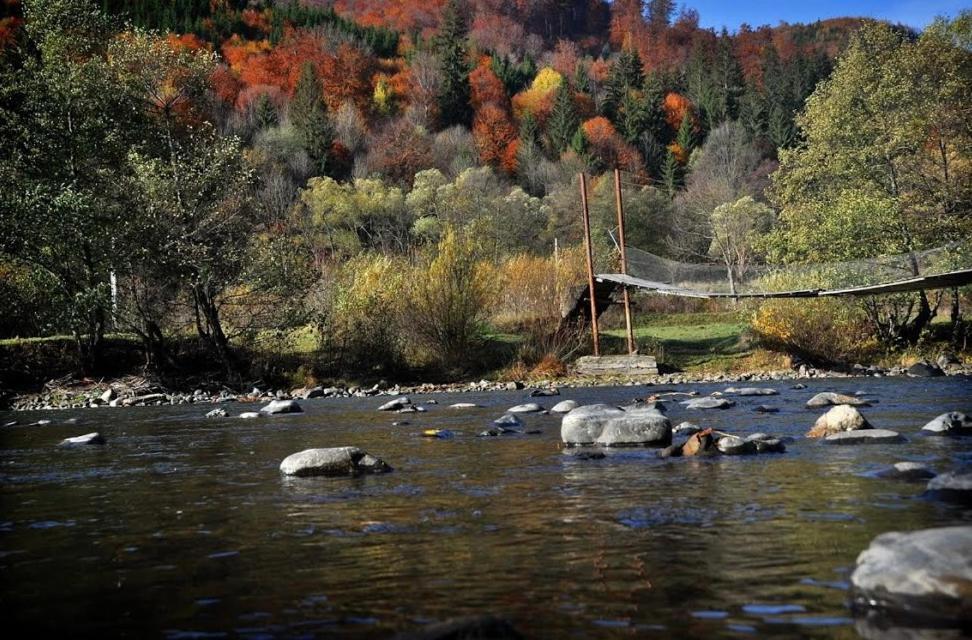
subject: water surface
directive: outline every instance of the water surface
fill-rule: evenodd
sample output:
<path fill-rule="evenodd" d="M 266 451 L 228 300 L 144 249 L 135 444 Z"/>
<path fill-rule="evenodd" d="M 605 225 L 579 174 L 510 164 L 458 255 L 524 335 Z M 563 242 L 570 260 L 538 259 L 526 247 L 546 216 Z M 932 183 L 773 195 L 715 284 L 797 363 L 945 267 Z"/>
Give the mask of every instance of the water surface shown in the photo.
<path fill-rule="evenodd" d="M 783 455 L 660 460 L 652 449 L 613 450 L 602 460 L 578 460 L 560 448 L 559 416 L 525 416 L 524 420 L 543 434 L 475 438 L 508 407 L 526 400 L 527 392 L 413 396 L 413 401 L 436 399 L 425 414 L 397 415 L 374 411 L 386 398 L 303 401 L 305 414 L 252 420 L 203 418 L 210 405 L 0 414 L 0 422 L 53 419 L 52 425 L 0 430 L 0 578 L 7 629 L 31 629 L 31 635 L 278 638 L 333 637 L 383 638 L 458 615 L 490 613 L 506 617 L 527 637 L 881 637 L 882 631 L 854 619 L 847 606 L 847 580 L 857 555 L 878 533 L 972 522 L 968 509 L 923 498 L 924 484 L 877 478 L 875 473 L 902 459 L 925 462 L 940 472 L 972 466 L 972 438 L 929 438 L 917 433 L 924 423 L 946 410 L 972 411 L 972 381 L 963 378 L 813 380 L 805 390 L 791 390 L 791 381 L 770 383 L 781 396 L 740 398 L 735 408 L 719 411 L 690 411 L 668 402 L 673 425 L 685 419 L 731 432 L 801 436 L 823 410 L 805 410 L 804 402 L 818 391 L 864 392 L 878 403 L 862 411 L 875 426 L 902 431 L 909 443 L 896 445 L 831 446 L 798 438 Z M 277 468 L 283 457 L 304 448 L 357 445 L 387 460 L 395 473 L 353 479 L 285 479 Z M 540 399 L 549 406 L 562 399 L 623 404 L 660 387 L 565 389 L 561 397 Z M 57 449 L 59 439 L 96 430 L 108 439 L 106 447 Z M 450 428 L 458 436 L 443 441 L 419 436 L 423 428 Z M 678 390 L 721 391 L 722 385 L 684 385 Z M 451 402 L 476 402 L 480 409 L 450 410 Z M 777 414 L 754 413 L 760 403 L 781 408 Z M 227 404 L 231 416 L 254 407 Z"/>

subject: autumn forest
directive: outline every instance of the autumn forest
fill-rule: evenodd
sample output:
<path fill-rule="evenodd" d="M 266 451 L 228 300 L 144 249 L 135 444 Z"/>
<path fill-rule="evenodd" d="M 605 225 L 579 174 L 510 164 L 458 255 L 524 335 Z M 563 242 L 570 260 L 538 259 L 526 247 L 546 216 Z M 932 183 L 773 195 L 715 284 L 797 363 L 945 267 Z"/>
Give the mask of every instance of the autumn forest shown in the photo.
<path fill-rule="evenodd" d="M 103 372 L 124 344 L 137 356 L 130 366 L 165 377 L 206 370 L 230 379 L 281 378 L 293 384 L 346 376 L 465 376 L 500 370 L 515 378 L 563 374 L 571 358 L 586 352 L 586 334 L 558 331 L 560 312 L 584 277 L 578 174 L 588 175 L 598 268 L 614 271 L 614 169 L 622 176 L 630 244 L 676 261 L 717 263 L 740 254 L 765 265 L 852 260 L 960 243 L 972 233 L 972 13 L 936 21 L 921 30 L 855 17 L 806 24 L 744 25 L 732 33 L 702 28 L 696 11 L 668 0 L 348 0 L 291 2 L 266 0 L 3 0 L 0 17 L 0 339 L 58 337 L 77 372 Z M 967 350 L 966 289 L 863 299 L 741 305 L 638 300 L 642 313 L 732 313 L 762 349 L 828 363 L 860 362 L 920 349 L 934 339 Z"/>

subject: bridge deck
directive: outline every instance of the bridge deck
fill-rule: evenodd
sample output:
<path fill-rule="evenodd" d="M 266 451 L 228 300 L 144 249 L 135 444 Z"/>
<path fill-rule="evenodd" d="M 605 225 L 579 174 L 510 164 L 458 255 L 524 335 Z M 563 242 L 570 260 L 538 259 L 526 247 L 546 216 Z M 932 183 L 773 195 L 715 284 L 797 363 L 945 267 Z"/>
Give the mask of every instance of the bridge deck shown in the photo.
<path fill-rule="evenodd" d="M 808 289 L 773 292 L 759 292 L 747 291 L 734 294 L 726 292 L 712 292 L 674 286 L 670 284 L 646 280 L 623 274 L 599 274 L 594 277 L 598 282 L 629 286 L 650 290 L 660 294 L 696 298 L 797 298 L 843 296 L 862 296 L 954 287 L 972 283 L 972 269 L 964 269 L 944 273 L 911 278 L 885 283 L 839 289 Z"/>

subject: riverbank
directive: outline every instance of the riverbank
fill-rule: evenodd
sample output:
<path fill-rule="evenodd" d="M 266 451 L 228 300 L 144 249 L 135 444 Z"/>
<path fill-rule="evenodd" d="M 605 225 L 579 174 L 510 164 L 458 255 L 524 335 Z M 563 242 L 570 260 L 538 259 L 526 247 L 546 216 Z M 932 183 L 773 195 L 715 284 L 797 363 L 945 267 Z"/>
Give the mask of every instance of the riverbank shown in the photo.
<path fill-rule="evenodd" d="M 185 405 L 189 404 L 214 405 L 229 402 L 263 403 L 281 399 L 342 398 L 422 394 L 461 393 L 525 390 L 536 396 L 558 395 L 561 389 L 590 387 L 625 386 L 661 387 L 697 383 L 730 383 L 790 380 L 795 382 L 822 378 L 972 376 L 972 365 L 952 363 L 944 366 L 927 362 L 918 362 L 909 367 L 895 366 L 889 368 L 856 366 L 848 370 L 821 369 L 803 364 L 794 369 L 731 373 L 696 371 L 643 376 L 584 376 L 571 372 L 561 377 L 524 380 L 488 380 L 442 383 L 393 384 L 383 381 L 368 386 L 342 384 L 286 388 L 259 387 L 233 388 L 224 384 L 210 384 L 191 389 L 171 389 L 150 378 L 134 376 L 100 380 L 64 378 L 47 383 L 42 391 L 14 394 L 8 401 L 9 408 L 16 411 L 142 406 Z"/>

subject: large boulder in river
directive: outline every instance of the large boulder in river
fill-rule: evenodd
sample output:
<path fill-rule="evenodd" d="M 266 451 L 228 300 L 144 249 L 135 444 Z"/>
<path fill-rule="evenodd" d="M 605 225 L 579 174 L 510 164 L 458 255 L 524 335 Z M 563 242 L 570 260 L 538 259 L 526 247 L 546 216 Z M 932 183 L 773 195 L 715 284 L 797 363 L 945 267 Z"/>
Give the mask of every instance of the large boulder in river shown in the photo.
<path fill-rule="evenodd" d="M 807 408 L 816 408 L 835 405 L 869 406 L 869 401 L 858 397 L 831 392 L 824 392 L 817 394 L 806 403 Z"/>
<path fill-rule="evenodd" d="M 337 447 L 335 448 L 313 448 L 292 454 L 283 460 L 280 465 L 280 471 L 286 475 L 302 477 L 311 476 L 355 476 L 368 473 L 385 473 L 393 469 L 380 459 L 356 447 Z"/>
<path fill-rule="evenodd" d="M 671 442 L 671 425 L 666 417 L 655 409 L 634 409 L 627 411 L 603 404 L 578 407 L 563 417 L 561 427 L 561 439 L 568 445 L 578 445 L 599 444 L 605 446 L 637 446 L 642 445 L 665 446 Z"/>
<path fill-rule="evenodd" d="M 857 558 L 857 565 L 851 577 L 857 606 L 873 606 L 917 618 L 929 618 L 952 622 L 967 622 L 972 619 L 972 526 L 967 525 L 920 530 L 912 532 L 890 532 L 879 535 Z"/>
<path fill-rule="evenodd" d="M 651 409 L 636 409 L 623 412 L 623 415 L 608 421 L 594 442 L 602 446 L 666 446 L 670 444 L 672 432 L 669 420 L 657 410 Z"/>
<path fill-rule="evenodd" d="M 871 429 L 871 425 L 855 407 L 841 404 L 834 407 L 817 419 L 814 425 L 806 435 L 814 438 L 827 436 L 846 431 Z"/>
<path fill-rule="evenodd" d="M 972 435 L 972 418 L 961 412 L 948 412 L 940 415 L 922 427 L 922 431 L 928 432 L 933 435 Z"/>
<path fill-rule="evenodd" d="M 295 400 L 275 400 L 260 409 L 260 412 L 269 415 L 300 413 L 304 412 L 303 411 L 300 405 Z"/>

